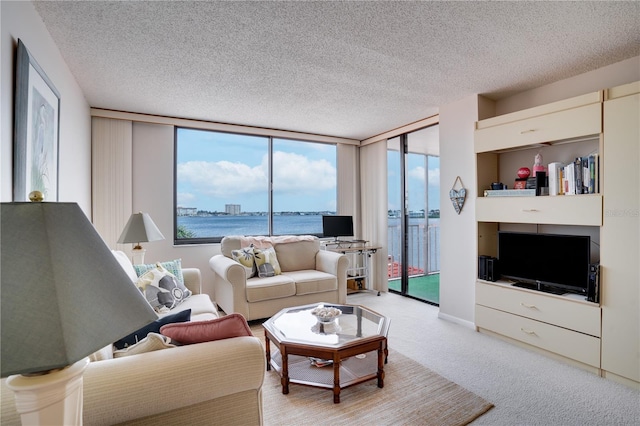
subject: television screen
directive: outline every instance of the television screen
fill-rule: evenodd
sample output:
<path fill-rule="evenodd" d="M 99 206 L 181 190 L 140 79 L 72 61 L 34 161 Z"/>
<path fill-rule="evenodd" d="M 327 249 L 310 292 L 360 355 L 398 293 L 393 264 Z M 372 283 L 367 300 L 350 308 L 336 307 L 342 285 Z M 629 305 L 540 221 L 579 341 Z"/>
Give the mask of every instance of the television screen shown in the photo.
<path fill-rule="evenodd" d="M 586 293 L 589 280 L 590 254 L 590 236 L 511 232 L 499 231 L 498 236 L 498 257 L 500 273 L 503 277 L 526 283 L 540 284 L 573 292 Z"/>
<path fill-rule="evenodd" d="M 323 236 L 336 238 L 342 236 L 354 236 L 353 227 L 353 223 L 352 216 L 327 215 L 323 215 Z"/>

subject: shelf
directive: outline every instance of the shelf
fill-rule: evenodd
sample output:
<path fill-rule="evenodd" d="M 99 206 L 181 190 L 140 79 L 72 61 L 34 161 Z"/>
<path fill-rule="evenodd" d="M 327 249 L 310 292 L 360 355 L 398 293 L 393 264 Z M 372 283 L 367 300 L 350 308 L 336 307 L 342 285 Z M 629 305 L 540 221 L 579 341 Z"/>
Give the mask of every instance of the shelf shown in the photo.
<path fill-rule="evenodd" d="M 599 194 L 583 194 L 581 195 L 543 196 L 533 197 L 477 197 L 476 202 L 476 221 L 481 222 L 500 222 L 538 224 L 553 224 L 595 226 L 602 226 L 603 218 L 603 197 Z"/>

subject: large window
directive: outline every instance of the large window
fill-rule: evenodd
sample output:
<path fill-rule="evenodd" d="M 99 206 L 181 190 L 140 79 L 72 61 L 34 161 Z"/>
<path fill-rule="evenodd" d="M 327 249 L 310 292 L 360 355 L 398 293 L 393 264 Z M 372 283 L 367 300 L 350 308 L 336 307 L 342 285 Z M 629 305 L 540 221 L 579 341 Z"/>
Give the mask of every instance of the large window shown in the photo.
<path fill-rule="evenodd" d="M 219 242 L 225 235 L 276 235 L 305 234 L 322 235 L 322 214 L 334 214 L 336 210 L 336 145 L 277 138 L 183 128 L 176 128 L 175 143 L 176 172 L 175 177 L 175 244 Z"/>

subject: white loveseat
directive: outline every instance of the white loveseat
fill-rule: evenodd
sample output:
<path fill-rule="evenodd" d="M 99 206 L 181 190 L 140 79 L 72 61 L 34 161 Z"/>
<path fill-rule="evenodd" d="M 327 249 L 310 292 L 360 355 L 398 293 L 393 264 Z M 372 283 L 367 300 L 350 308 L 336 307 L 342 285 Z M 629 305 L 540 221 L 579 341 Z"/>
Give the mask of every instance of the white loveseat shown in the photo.
<path fill-rule="evenodd" d="M 243 336 L 165 349 L 117 358 L 112 358 L 104 352 L 110 348 L 100 351 L 102 360 L 90 362 L 83 376 L 84 390 L 83 419 L 86 426 L 124 424 L 133 425 L 172 424 L 205 425 L 219 424 L 230 425 L 262 425 L 262 397 L 261 392 L 266 366 L 264 351 L 260 340 L 255 337 Z M 187 309 L 192 309 L 191 321 L 201 321 L 218 318 L 218 312 L 208 295 L 200 294 L 201 284 L 200 270 L 191 268 L 183 268 L 184 283 L 194 294 L 166 315 Z M 3 378 L 1 386 L 0 424 L 4 425 L 20 425 L 20 417 L 16 411 L 13 392 L 7 388 Z M 114 253 L 118 259 L 119 253 Z M 91 358 L 96 359 L 96 353 Z"/>
<path fill-rule="evenodd" d="M 253 237 L 235 236 L 227 236 L 221 240 L 221 254 L 215 255 L 208 261 L 214 273 L 214 294 L 219 307 L 226 313 L 241 313 L 248 321 L 270 317 L 285 307 L 322 302 L 345 304 L 347 289 L 346 278 L 349 261 L 346 255 L 334 252 L 321 250 L 319 238 L 311 236 Z M 243 266 L 233 259 L 232 252 L 245 247 L 254 243 L 258 248 L 273 247 L 282 273 L 274 276 L 261 278 L 256 276 L 248 278 Z"/>

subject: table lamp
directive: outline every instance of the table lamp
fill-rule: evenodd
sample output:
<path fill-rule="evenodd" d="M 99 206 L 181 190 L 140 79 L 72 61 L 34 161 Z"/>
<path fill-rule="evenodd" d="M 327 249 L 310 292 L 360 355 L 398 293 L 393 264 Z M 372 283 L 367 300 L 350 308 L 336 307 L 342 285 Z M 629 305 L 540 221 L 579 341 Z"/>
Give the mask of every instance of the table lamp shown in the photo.
<path fill-rule="evenodd" d="M 139 244 L 142 242 L 149 242 L 163 240 L 164 237 L 151 218 L 147 213 L 140 212 L 132 214 L 117 242 L 121 244 L 132 243 L 136 244 L 132 250 L 132 260 L 133 264 L 144 264 L 144 257 L 146 250 Z"/>
<path fill-rule="evenodd" d="M 15 203 L 1 203 L 0 218 L 0 260 L 2 267 L 0 282 L 1 347 L 0 369 L 2 378 L 7 377 L 7 386 L 15 392 L 16 407 L 23 424 L 82 425 L 82 375 L 89 362 L 87 356 L 157 319 L 156 314 L 129 278 L 79 206 L 74 203 Z"/>

